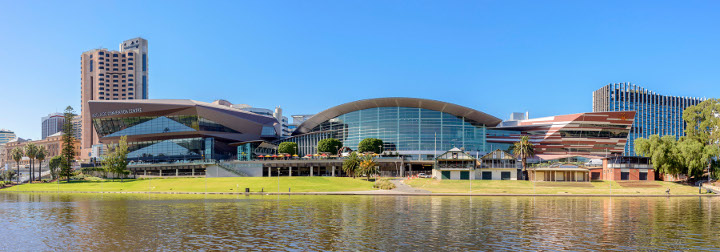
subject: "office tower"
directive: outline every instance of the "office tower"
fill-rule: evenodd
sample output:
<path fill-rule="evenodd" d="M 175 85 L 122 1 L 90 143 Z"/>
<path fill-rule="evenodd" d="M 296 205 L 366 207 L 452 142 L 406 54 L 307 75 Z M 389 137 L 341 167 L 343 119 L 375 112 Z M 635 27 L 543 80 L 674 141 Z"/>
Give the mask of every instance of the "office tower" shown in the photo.
<path fill-rule="evenodd" d="M 12 131 L 5 129 L 0 129 L 0 144 L 6 143 L 16 139 L 16 134 Z"/>
<path fill-rule="evenodd" d="M 41 124 L 42 130 L 41 139 L 45 139 L 49 136 L 61 131 L 62 131 L 65 120 L 64 115 L 60 113 L 53 113 L 41 118 Z"/>
<path fill-rule="evenodd" d="M 685 124 L 683 118 L 683 113 L 685 108 L 701 103 L 706 98 L 688 97 L 684 97 L 661 95 L 636 85 L 628 83 L 617 83 L 607 85 L 593 92 L 593 112 L 624 111 L 636 111 L 634 123 L 628 136 L 628 142 L 625 148 L 624 156 L 635 156 L 634 147 L 634 140 L 637 138 L 647 138 L 652 135 L 657 134 L 661 136 L 668 135 L 672 135 L 677 138 L 684 136 Z"/>
<path fill-rule="evenodd" d="M 113 51 L 106 49 L 95 49 L 82 53 L 81 58 L 81 133 L 82 137 L 81 144 L 82 149 L 81 160 L 87 160 L 90 156 L 92 145 L 99 143 L 98 136 L 92 126 L 92 117 L 89 113 L 88 101 L 95 100 L 121 100 L 148 99 L 148 41 L 142 38 L 135 38 L 121 42 L 118 51 Z"/>

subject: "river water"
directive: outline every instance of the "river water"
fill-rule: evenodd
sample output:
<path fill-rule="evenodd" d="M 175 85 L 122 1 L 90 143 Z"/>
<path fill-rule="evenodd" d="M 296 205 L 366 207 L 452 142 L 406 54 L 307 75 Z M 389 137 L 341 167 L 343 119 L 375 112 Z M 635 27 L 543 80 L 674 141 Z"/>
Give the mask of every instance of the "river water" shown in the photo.
<path fill-rule="evenodd" d="M 463 197 L 441 196 L 246 196 L 115 194 L 54 194 L 0 193 L 0 251 L 92 250 L 115 251 L 163 250 L 168 251 L 213 250 L 289 250 L 293 251 L 326 250 L 378 251 L 499 250 L 720 250 L 720 198 L 683 197 L 679 198 L 655 197 L 616 198 L 600 197 Z"/>

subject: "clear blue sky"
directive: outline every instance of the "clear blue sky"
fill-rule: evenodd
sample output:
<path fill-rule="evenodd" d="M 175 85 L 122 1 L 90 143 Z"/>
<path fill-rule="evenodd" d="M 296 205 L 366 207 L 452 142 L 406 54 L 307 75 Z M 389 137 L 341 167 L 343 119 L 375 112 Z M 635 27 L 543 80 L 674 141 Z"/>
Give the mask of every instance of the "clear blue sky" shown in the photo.
<path fill-rule="evenodd" d="M 14 130 L 20 137 L 37 139 L 41 136 L 40 117 L 52 112 L 60 112 L 68 105 L 80 110 L 80 53 L 100 47 L 116 50 L 122 40 L 140 36 L 149 40 L 150 99 L 177 98 L 210 101 L 221 98 L 258 107 L 283 106 L 286 115 L 312 113 L 343 103 L 366 98 L 397 96 L 435 99 L 475 108 L 506 120 L 510 112 L 529 110 L 532 117 L 591 111 L 591 92 L 608 83 L 633 82 L 665 95 L 720 97 L 720 32 L 720 1 L 303 1 L 85 1 L 0 1 L 0 127 Z"/>

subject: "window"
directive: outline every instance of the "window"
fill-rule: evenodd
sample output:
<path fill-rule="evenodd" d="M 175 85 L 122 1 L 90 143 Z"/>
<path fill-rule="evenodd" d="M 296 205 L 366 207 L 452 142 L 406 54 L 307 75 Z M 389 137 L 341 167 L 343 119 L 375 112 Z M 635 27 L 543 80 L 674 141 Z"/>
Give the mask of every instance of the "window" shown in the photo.
<path fill-rule="evenodd" d="M 133 77 L 133 74 L 128 74 L 129 77 Z"/>
<path fill-rule="evenodd" d="M 128 79 L 128 81 L 133 81 L 133 79 Z"/>
<path fill-rule="evenodd" d="M 98 69 L 104 69 L 104 67 L 103 66 L 99 66 Z"/>
<path fill-rule="evenodd" d="M 114 92 L 117 92 L 119 90 L 117 89 L 113 89 Z"/>
<path fill-rule="evenodd" d="M 118 98 L 113 98 L 113 100 L 118 100 Z"/>
<path fill-rule="evenodd" d="M 123 58 L 121 62 L 126 62 L 125 58 L 124 60 Z"/>
<path fill-rule="evenodd" d="M 129 86 L 133 86 L 133 83 L 128 83 Z"/>
<path fill-rule="evenodd" d="M 148 55 L 144 54 L 142 56 L 142 71 L 146 71 L 147 69 L 147 56 Z"/>
<path fill-rule="evenodd" d="M 115 93 L 114 95 L 113 93 L 113 96 L 117 96 L 119 95 Z"/>
<path fill-rule="evenodd" d="M 122 92 L 125 92 L 126 90 L 127 89 L 122 89 Z"/>
<path fill-rule="evenodd" d="M 93 55 L 91 53 L 90 58 L 93 58 Z"/>
<path fill-rule="evenodd" d="M 492 172 L 488 171 L 483 171 L 482 174 L 482 180 L 492 180 Z"/>
<path fill-rule="evenodd" d="M 133 56 L 133 53 L 131 52 L 128 53 L 129 56 Z"/>
<path fill-rule="evenodd" d="M 127 80 L 122 80 L 123 83 L 127 82 L 125 81 Z"/>
<path fill-rule="evenodd" d="M 647 177 L 648 173 L 646 172 L 640 172 L 639 175 L 639 180 L 647 180 Z"/>
<path fill-rule="evenodd" d="M 104 90 L 104 88 L 102 87 L 100 87 L 99 90 Z M 99 93 L 102 94 L 102 93 L 103 92 Z"/>
<path fill-rule="evenodd" d="M 101 81 L 104 81 L 104 78 L 100 78 L 97 80 Z"/>
<path fill-rule="evenodd" d="M 104 92 L 99 92 L 100 95 L 104 95 Z M 102 89 L 101 88 L 101 90 L 102 90 Z"/>
<path fill-rule="evenodd" d="M 122 64 L 122 67 L 125 67 L 126 65 L 127 64 Z"/>
<path fill-rule="evenodd" d="M 126 87 L 126 85 L 122 85 L 122 87 Z"/>
<path fill-rule="evenodd" d="M 629 180 L 629 172 L 621 172 L 621 180 Z"/>
<path fill-rule="evenodd" d="M 113 87 L 118 87 L 118 85 L 116 84 L 114 84 Z"/>
<path fill-rule="evenodd" d="M 132 96 L 134 94 L 132 93 L 128 93 L 128 95 Z"/>
<path fill-rule="evenodd" d="M 113 78 L 119 78 L 119 75 L 113 75 Z"/>
<path fill-rule="evenodd" d="M 126 69 L 124 68 L 120 71 L 126 71 Z"/>
<path fill-rule="evenodd" d="M 99 57 L 98 60 L 101 61 L 105 59 L 103 57 Z"/>
<path fill-rule="evenodd" d="M 93 62 L 93 60 L 90 60 L 90 72 L 92 72 L 94 67 Z"/>
<path fill-rule="evenodd" d="M 104 74 L 102 73 L 100 73 L 99 76 L 104 76 Z"/>
<path fill-rule="evenodd" d="M 128 67 L 128 70 L 134 70 L 134 68 L 132 67 Z"/>
<path fill-rule="evenodd" d="M 123 93 L 122 96 L 126 96 L 127 95 Z"/>
<path fill-rule="evenodd" d="M 119 65 L 117 64 L 113 64 L 114 67 L 117 67 Z"/>
<path fill-rule="evenodd" d="M 128 65 L 131 66 L 133 65 L 133 62 L 129 62 Z"/>
<path fill-rule="evenodd" d="M 114 81 L 113 79 L 113 82 L 117 82 L 119 81 L 115 79 Z"/>
<path fill-rule="evenodd" d="M 104 52 L 101 51 L 97 54 L 101 55 L 104 55 Z"/>
<path fill-rule="evenodd" d="M 128 58 L 128 61 L 133 61 L 133 58 Z"/>
<path fill-rule="evenodd" d="M 118 57 L 118 54 L 113 54 L 113 57 Z"/>
<path fill-rule="evenodd" d="M 118 68 L 113 68 L 113 71 L 119 71 Z"/>
<path fill-rule="evenodd" d="M 511 174 L 511 172 L 501 172 L 501 180 L 510 180 Z"/>
<path fill-rule="evenodd" d="M 133 88 L 128 88 L 129 91 L 133 91 Z"/>

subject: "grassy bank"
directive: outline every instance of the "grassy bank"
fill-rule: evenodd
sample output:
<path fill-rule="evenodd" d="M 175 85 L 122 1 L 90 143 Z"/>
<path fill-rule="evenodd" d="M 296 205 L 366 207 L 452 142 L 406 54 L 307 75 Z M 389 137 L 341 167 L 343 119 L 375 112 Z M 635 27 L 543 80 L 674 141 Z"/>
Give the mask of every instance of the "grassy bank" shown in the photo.
<path fill-rule="evenodd" d="M 669 188 L 672 195 L 698 195 L 698 188 L 679 184 L 671 182 L 658 181 L 640 182 L 616 182 L 612 181 L 594 182 L 540 182 L 520 181 L 474 180 L 472 183 L 472 193 L 485 194 L 626 194 L 649 195 L 662 195 Z M 415 188 L 427 190 L 436 193 L 468 193 L 470 190 L 470 181 L 464 180 L 448 180 L 420 179 L 405 180 L 405 183 Z"/>
<path fill-rule="evenodd" d="M 53 191 L 76 192 L 116 192 L 120 191 L 131 192 L 146 192 L 150 191 L 161 192 L 242 192 L 249 187 L 251 192 L 259 192 L 262 188 L 266 192 L 278 192 L 278 178 L 258 177 L 234 177 L 232 178 L 176 178 L 148 179 L 117 181 L 77 181 L 54 183 L 24 184 L 5 189 L 1 191 Z M 279 180 L 280 192 L 288 192 L 289 187 L 294 192 L 326 192 L 349 191 L 360 191 L 373 190 L 373 181 L 369 182 L 362 179 L 358 179 L 335 177 L 281 177 Z"/>

